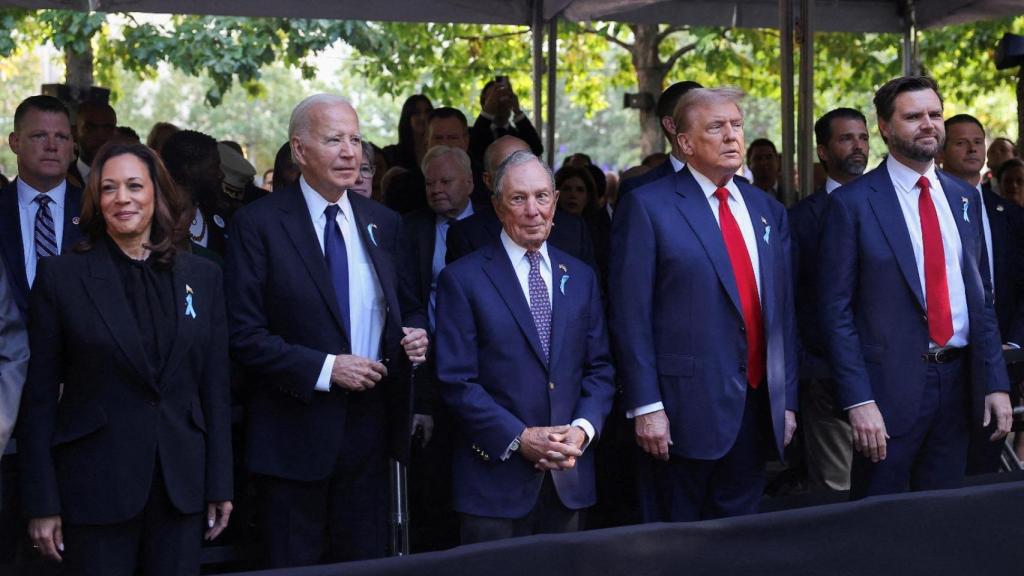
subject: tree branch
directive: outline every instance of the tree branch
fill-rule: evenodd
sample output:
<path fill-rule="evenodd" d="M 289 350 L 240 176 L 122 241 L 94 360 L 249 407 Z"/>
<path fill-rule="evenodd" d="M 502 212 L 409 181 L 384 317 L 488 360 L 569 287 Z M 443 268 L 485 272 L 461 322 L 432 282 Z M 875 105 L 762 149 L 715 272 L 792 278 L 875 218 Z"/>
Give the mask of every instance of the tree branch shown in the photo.
<path fill-rule="evenodd" d="M 633 44 L 621 40 L 606 31 L 596 29 L 591 26 L 583 26 L 582 30 L 587 33 L 593 34 L 604 38 L 608 41 L 618 45 L 628 51 L 632 48 Z"/>
<path fill-rule="evenodd" d="M 529 33 L 530 29 L 524 29 L 524 30 L 488 35 L 457 35 L 453 36 L 454 39 L 463 40 L 488 40 L 497 39 L 515 36 L 520 36 Z"/>
<path fill-rule="evenodd" d="M 695 49 L 697 45 L 697 41 L 678 48 L 663 64 L 665 70 L 670 71 L 681 57 L 687 53 Z"/>
<path fill-rule="evenodd" d="M 666 38 L 672 34 L 678 32 L 687 31 L 689 27 L 683 26 L 677 26 L 670 26 L 658 34 L 657 39 L 657 43 L 659 44 Z"/>

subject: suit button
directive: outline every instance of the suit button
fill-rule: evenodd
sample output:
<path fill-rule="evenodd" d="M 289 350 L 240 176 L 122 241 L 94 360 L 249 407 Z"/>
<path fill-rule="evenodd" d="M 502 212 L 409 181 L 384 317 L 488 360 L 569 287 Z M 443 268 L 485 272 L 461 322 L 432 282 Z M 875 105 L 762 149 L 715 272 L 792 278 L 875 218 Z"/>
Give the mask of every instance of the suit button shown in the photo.
<path fill-rule="evenodd" d="M 745 333 L 746 332 L 746 328 L 745 325 L 741 324 L 740 329 L 741 333 Z"/>
<path fill-rule="evenodd" d="M 922 315 L 922 317 L 921 318 L 924 323 L 927 323 L 928 321 L 928 319 L 926 315 Z"/>
<path fill-rule="evenodd" d="M 554 390 L 555 389 L 555 385 L 553 382 L 549 382 L 548 385 L 550 390 Z"/>

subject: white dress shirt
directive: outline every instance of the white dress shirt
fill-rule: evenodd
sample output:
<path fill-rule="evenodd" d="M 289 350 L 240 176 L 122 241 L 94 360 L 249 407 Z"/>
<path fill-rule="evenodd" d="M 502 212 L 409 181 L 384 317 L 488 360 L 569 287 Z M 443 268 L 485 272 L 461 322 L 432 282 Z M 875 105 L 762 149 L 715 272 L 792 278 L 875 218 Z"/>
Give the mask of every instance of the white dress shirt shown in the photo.
<path fill-rule="evenodd" d="M 976 188 L 978 192 L 978 196 L 982 203 L 980 207 L 980 211 L 982 219 L 984 238 L 985 238 L 987 255 L 989 267 L 989 274 L 993 294 L 995 293 L 994 272 L 994 261 L 991 228 L 984 201 L 984 195 L 980 181 Z"/>
<path fill-rule="evenodd" d="M 741 231 L 754 273 L 760 300 L 762 295 L 757 242 L 752 222 L 743 197 L 735 183 L 731 177 L 725 187 L 729 191 L 728 206 Z M 711 210 L 717 223 L 721 226 L 718 213 L 719 201 L 715 193 L 719 187 L 705 176 L 692 168 L 690 170 L 707 199 Z M 632 418 L 665 409 L 663 403 L 659 401 L 626 411 L 627 418 Z"/>
<path fill-rule="evenodd" d="M 827 194 L 829 195 L 835 190 L 842 186 L 839 182 L 835 180 L 828 176 L 825 183 L 825 189 Z"/>
<path fill-rule="evenodd" d="M 527 249 L 515 243 L 503 229 L 500 234 L 501 243 L 510 260 L 527 303 L 530 303 L 529 277 L 530 265 L 527 255 Z M 544 242 L 539 249 L 540 259 L 540 274 L 548 293 L 549 302 L 554 310 L 553 299 L 553 288 L 551 263 L 546 242 Z M 571 422 L 570 426 L 582 428 L 586 436 L 583 448 L 587 447 L 595 435 L 595 430 L 592 424 L 585 418 L 577 418 Z M 502 460 L 507 460 L 511 453 L 511 442 L 509 447 L 502 456 Z M 552 333 L 551 340 L 564 336 Z"/>
<path fill-rule="evenodd" d="M 942 238 L 946 267 L 946 273 L 953 327 L 953 335 L 945 347 L 964 347 L 969 343 L 969 321 L 965 289 L 962 272 L 963 252 L 959 233 L 955 219 L 963 217 L 963 206 L 957 205 L 955 216 L 937 177 L 933 163 L 923 175 L 929 180 L 931 198 L 935 206 Z M 920 190 L 917 184 L 921 174 L 899 162 L 889 155 L 886 166 L 897 193 L 900 207 L 908 229 L 916 262 L 922 293 L 927 301 L 924 265 L 923 243 L 918 203 Z M 939 348 L 936 342 L 928 342 L 931 349 Z"/>
<path fill-rule="evenodd" d="M 35 221 L 40 205 L 34 201 L 40 192 L 34 189 L 18 177 L 16 181 L 24 261 L 27 281 L 29 286 L 33 286 L 34 278 L 36 273 L 37 259 L 35 247 Z M 54 222 L 55 239 L 59 255 L 62 250 L 63 226 L 67 184 L 63 180 L 59 185 L 52 189 L 43 193 L 50 197 L 49 209 Z"/>
<path fill-rule="evenodd" d="M 350 354 L 376 361 L 380 360 L 380 345 L 384 326 L 386 303 L 378 278 L 356 224 L 348 194 L 344 192 L 337 203 L 339 210 L 336 219 L 345 241 L 348 265 L 350 322 L 351 332 L 349 336 L 351 347 Z M 327 221 L 325 211 L 329 203 L 307 183 L 304 177 L 300 177 L 299 183 L 323 256 L 324 242 L 324 228 Z M 335 354 L 327 354 L 316 384 L 316 390 L 329 392 L 331 385 L 331 373 L 335 359 Z"/>
<path fill-rule="evenodd" d="M 88 180 L 88 177 L 91 171 L 91 166 L 83 161 L 80 157 L 76 161 L 76 165 L 77 169 L 83 180 L 82 185 L 85 186 Z"/>
<path fill-rule="evenodd" d="M 431 335 L 435 332 L 436 322 L 436 293 L 438 276 L 445 266 L 446 254 L 446 238 L 450 224 L 449 217 L 438 214 L 435 218 L 435 232 L 434 249 L 432 259 L 432 273 L 430 285 L 428 308 L 428 318 Z M 467 202 L 465 209 L 454 220 L 462 220 L 470 216 L 474 213 L 472 202 Z"/>

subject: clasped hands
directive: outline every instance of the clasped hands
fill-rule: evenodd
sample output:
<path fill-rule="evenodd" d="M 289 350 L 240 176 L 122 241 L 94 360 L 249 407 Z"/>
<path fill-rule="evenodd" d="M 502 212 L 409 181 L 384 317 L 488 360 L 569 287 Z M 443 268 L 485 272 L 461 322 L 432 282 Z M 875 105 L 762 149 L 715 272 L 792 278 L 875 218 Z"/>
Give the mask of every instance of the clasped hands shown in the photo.
<path fill-rule="evenodd" d="M 363 391 L 373 389 L 388 373 L 387 367 L 380 362 L 359 356 L 340 354 L 335 357 L 331 372 L 331 383 L 347 391 Z M 413 328 L 405 327 L 402 329 L 405 336 L 401 341 L 404 351 L 411 362 L 415 364 L 425 362 L 429 341 L 426 331 L 421 328 Z"/>
<path fill-rule="evenodd" d="M 574 427 L 567 425 L 543 427 L 528 427 L 520 434 L 520 443 L 519 454 L 534 464 L 535 469 L 543 471 L 566 470 L 575 467 L 577 458 L 583 454 L 583 446 L 586 441 L 586 433 L 579 427 Z"/>

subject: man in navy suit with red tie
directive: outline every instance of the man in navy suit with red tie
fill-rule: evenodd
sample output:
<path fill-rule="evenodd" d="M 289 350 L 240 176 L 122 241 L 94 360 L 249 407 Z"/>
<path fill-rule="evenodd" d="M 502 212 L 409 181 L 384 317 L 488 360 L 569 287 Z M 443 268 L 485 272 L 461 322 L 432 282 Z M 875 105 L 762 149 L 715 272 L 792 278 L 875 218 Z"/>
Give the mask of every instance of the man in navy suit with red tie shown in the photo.
<path fill-rule="evenodd" d="M 550 169 L 529 151 L 516 151 L 501 163 L 494 176 L 494 207 L 503 228 L 497 240 L 447 266 L 440 275 L 437 298 L 437 371 L 441 393 L 456 421 L 453 463 L 455 509 L 460 513 L 462 543 L 469 543 L 542 533 L 578 530 L 580 510 L 596 503 L 593 448 L 612 403 L 613 375 L 604 322 L 604 310 L 595 272 L 588 265 L 548 244 L 558 195 Z"/>
<path fill-rule="evenodd" d="M 611 327 L 629 417 L 635 419 L 635 438 L 644 452 L 638 461 L 644 521 L 684 521 L 755 513 L 764 488 L 766 458 L 781 456 L 794 431 L 797 402 L 796 344 L 791 284 L 789 234 L 785 209 L 776 199 L 733 177 L 744 161 L 743 115 L 738 102 L 743 93 L 731 89 L 693 89 L 681 98 L 673 114 L 677 141 L 687 163 L 684 169 L 622 197 L 614 219 L 610 282 Z"/>
<path fill-rule="evenodd" d="M 388 456 L 403 461 L 408 455 L 411 418 L 409 362 L 424 362 L 427 346 L 426 319 L 415 304 L 417 299 L 398 282 L 396 267 L 401 217 L 379 204 L 347 190 L 358 176 L 362 152 L 358 118 L 352 106 L 340 97 L 321 94 L 304 99 L 293 111 L 289 125 L 291 151 L 302 175 L 296 184 L 244 207 L 232 220 L 226 263 L 231 354 L 247 370 L 249 393 L 247 409 L 246 460 L 257 481 L 261 508 L 260 526 L 269 566 L 283 567 L 381 557 L 387 554 Z"/>
<path fill-rule="evenodd" d="M 878 168 L 832 193 L 823 229 L 819 271 L 821 324 L 837 386 L 838 405 L 847 412 L 853 431 L 855 454 L 851 478 L 851 494 L 854 498 L 903 491 L 957 487 L 963 479 L 970 427 L 997 423 L 991 437 L 995 441 L 1008 433 L 1011 421 L 1007 376 L 1003 361 L 984 252 L 981 197 L 973 187 L 936 169 L 934 159 L 944 144 L 943 104 L 935 81 L 926 77 L 900 77 L 885 84 L 875 94 L 875 104 L 880 130 L 890 153 Z"/>

